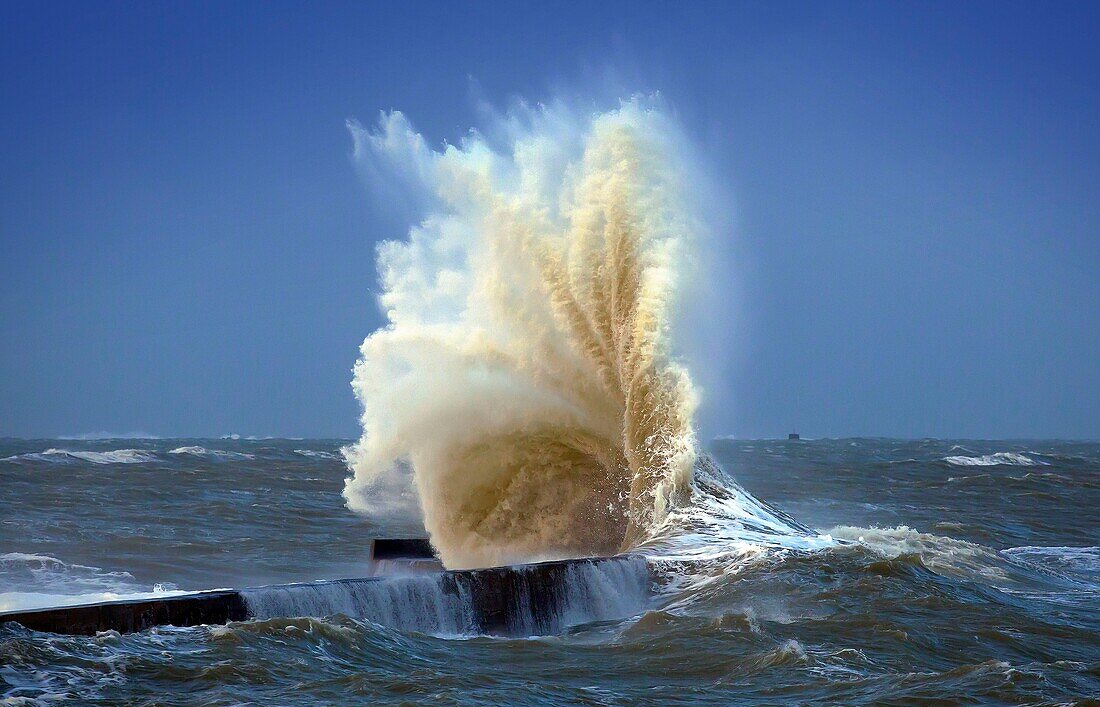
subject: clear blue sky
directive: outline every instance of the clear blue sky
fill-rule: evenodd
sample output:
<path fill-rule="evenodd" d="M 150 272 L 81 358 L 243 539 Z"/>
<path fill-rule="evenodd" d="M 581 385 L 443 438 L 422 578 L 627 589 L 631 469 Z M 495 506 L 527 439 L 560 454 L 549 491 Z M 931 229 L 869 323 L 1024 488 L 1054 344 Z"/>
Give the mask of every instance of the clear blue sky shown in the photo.
<path fill-rule="evenodd" d="M 374 243 L 402 235 L 406 226 L 372 205 L 352 163 L 345 118 L 373 121 L 379 109 L 401 108 L 432 141 L 454 140 L 477 121 L 469 78 L 492 100 L 549 98 L 557 85 L 580 91 L 610 71 L 625 88 L 664 93 L 735 198 L 739 290 L 734 373 L 708 431 L 742 436 L 821 435 L 1100 437 L 1100 5 L 1093 3 L 472 3 L 4 3 L 0 18 L 0 435 L 30 436 L 138 430 L 165 435 L 357 435 L 357 408 L 348 383 L 360 341 L 382 321 L 374 303 Z"/>

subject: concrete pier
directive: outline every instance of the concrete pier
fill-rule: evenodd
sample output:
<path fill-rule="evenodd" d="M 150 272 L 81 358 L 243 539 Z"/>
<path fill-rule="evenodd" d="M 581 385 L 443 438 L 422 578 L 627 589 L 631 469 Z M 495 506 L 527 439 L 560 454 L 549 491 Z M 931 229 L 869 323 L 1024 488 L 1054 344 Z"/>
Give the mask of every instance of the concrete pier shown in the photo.
<path fill-rule="evenodd" d="M 358 578 L 218 591 L 136 600 L 127 600 L 16 612 L 0 613 L 0 623 L 15 622 L 35 631 L 89 636 L 101 631 L 135 632 L 162 625 L 191 626 L 287 616 L 320 616 L 344 614 L 403 629 L 442 634 L 465 633 L 531 635 L 554 632 L 571 623 L 623 617 L 642 610 L 650 594 L 650 580 L 644 559 L 636 556 L 624 556 L 578 559 L 472 570 L 444 571 L 413 575 Z"/>
<path fill-rule="evenodd" d="M 24 611 L 0 613 L 0 623 L 15 622 L 33 630 L 53 633 L 79 635 L 93 635 L 99 632 L 113 630 L 123 633 L 131 633 L 162 625 L 187 626 L 206 624 L 219 624 L 249 619 L 249 611 L 239 591 L 226 590 L 167 597 L 160 599 L 127 600 Z"/>

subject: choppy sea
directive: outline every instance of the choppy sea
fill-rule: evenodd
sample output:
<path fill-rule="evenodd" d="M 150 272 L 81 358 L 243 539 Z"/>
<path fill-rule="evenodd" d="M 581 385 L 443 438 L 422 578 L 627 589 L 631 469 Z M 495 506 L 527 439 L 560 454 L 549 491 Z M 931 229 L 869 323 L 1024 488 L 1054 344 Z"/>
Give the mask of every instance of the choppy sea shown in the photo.
<path fill-rule="evenodd" d="M 708 445 L 711 454 L 745 489 L 833 541 L 815 549 L 772 548 L 746 553 L 687 582 L 655 559 L 643 593 L 627 578 L 601 577 L 599 586 L 584 586 L 586 601 L 600 611 L 570 615 L 550 634 L 503 636 L 432 630 L 421 623 L 341 613 L 276 617 L 231 624 L 78 637 L 33 632 L 11 622 L 0 626 L 0 704 L 325 704 L 389 702 L 457 704 L 943 704 L 1096 704 L 1100 694 L 1100 444 L 1090 442 L 851 439 L 785 441 L 718 439 Z M 0 439 L 0 611 L 169 593 L 365 575 L 370 540 L 392 532 L 346 510 L 341 492 L 348 472 L 338 451 L 348 440 L 135 439 L 85 441 Z"/>

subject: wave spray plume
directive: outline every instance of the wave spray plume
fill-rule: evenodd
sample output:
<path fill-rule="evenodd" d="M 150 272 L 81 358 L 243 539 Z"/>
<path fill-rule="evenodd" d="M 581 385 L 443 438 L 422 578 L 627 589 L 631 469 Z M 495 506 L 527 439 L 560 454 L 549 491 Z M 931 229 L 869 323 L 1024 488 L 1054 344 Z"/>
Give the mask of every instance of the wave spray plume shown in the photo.
<path fill-rule="evenodd" d="M 682 140 L 673 120 L 640 98 L 609 112 L 579 118 L 562 108 L 541 108 L 504 120 L 502 141 L 475 134 L 438 152 L 431 150 L 400 113 L 385 114 L 374 131 L 351 124 L 358 158 L 374 171 L 420 191 L 427 214 L 404 241 L 388 241 L 379 246 L 380 302 L 389 324 L 365 338 L 352 385 L 362 405 L 362 439 L 344 452 L 354 473 L 344 489 L 350 508 L 378 517 L 418 510 L 445 564 L 453 568 L 621 551 L 638 545 L 668 521 L 670 510 L 690 502 L 697 456 L 692 420 L 698 398 L 687 370 L 674 356 L 672 318 L 700 225 L 689 205 L 689 173 L 680 158 Z"/>

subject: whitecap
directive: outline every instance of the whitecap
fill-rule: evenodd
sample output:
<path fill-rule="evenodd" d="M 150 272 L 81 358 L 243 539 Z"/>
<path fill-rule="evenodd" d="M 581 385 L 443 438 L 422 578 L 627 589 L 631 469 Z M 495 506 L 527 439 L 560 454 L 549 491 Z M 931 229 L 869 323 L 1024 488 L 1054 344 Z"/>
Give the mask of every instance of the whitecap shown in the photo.
<path fill-rule="evenodd" d="M 42 452 L 30 453 L 5 457 L 3 461 L 22 462 L 71 463 L 78 460 L 96 464 L 129 464 L 154 462 L 157 458 L 155 453 L 148 450 L 136 449 L 124 449 L 105 451 L 91 451 L 50 448 Z"/>
<path fill-rule="evenodd" d="M 222 450 L 215 450 L 209 449 L 199 446 L 185 446 L 173 449 L 168 452 L 170 454 L 209 457 L 228 460 L 234 460 L 253 459 L 255 455 L 247 453 Z"/>
<path fill-rule="evenodd" d="M 9 552 L 0 555 L 0 597 L 0 611 L 21 610 L 90 601 L 107 601 L 126 594 L 146 590 L 145 586 L 138 584 L 129 572 L 105 570 L 97 567 L 66 562 L 50 555 L 21 552 Z"/>
<path fill-rule="evenodd" d="M 294 449 L 294 453 L 304 457 L 331 460 L 342 460 L 342 457 L 336 453 L 323 451 L 304 449 Z"/>
<path fill-rule="evenodd" d="M 955 466 L 995 466 L 999 465 L 1026 466 L 1049 465 L 1045 462 L 1035 460 L 1023 454 L 1012 452 L 1000 452 L 992 454 L 977 456 L 951 456 L 943 457 L 942 461 Z"/>
<path fill-rule="evenodd" d="M 996 553 L 988 547 L 958 539 L 921 532 L 903 524 L 893 528 L 838 526 L 829 530 L 828 535 L 834 538 L 857 543 L 884 558 L 895 558 L 905 555 L 918 555 L 926 566 L 935 571 L 950 574 L 975 574 L 988 578 L 1001 579 L 1005 574 L 995 565 Z"/>

